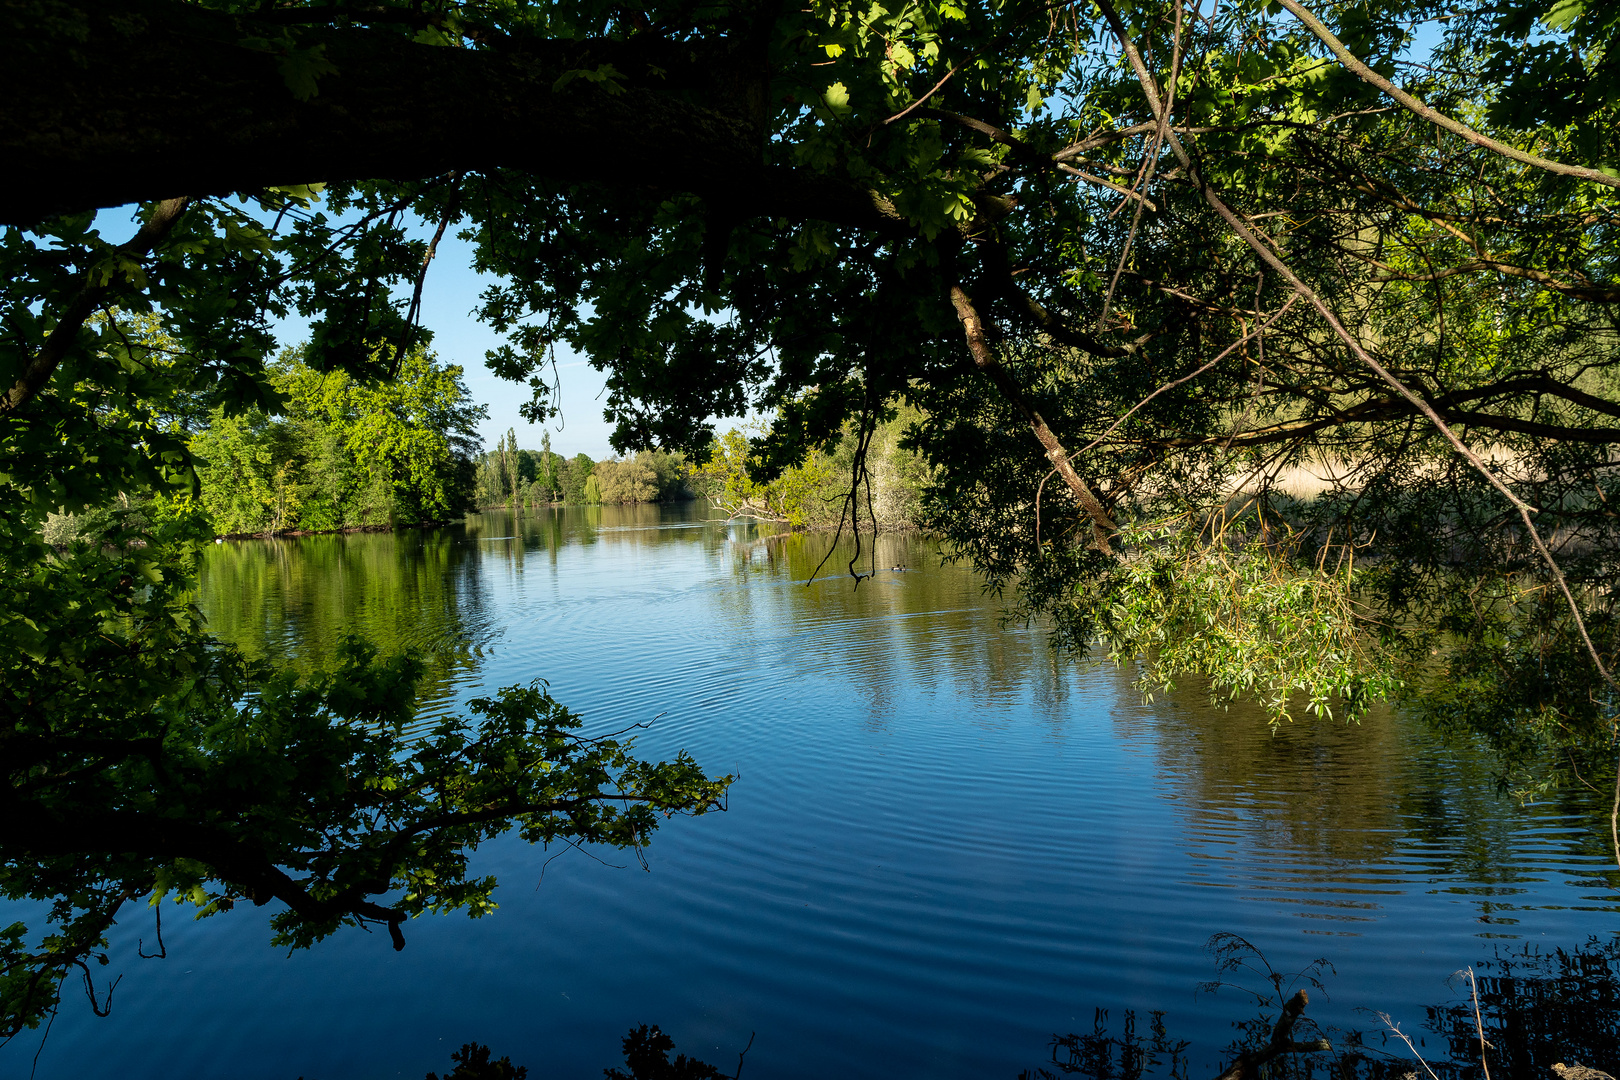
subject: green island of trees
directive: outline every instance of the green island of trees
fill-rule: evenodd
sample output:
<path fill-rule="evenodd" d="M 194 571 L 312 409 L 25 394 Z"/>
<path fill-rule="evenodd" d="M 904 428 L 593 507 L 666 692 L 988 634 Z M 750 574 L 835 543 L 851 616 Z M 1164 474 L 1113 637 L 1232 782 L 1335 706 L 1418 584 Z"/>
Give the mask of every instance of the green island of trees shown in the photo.
<path fill-rule="evenodd" d="M 322 373 L 285 354 L 270 370 L 272 384 L 285 398 L 277 415 L 257 406 L 231 416 L 217 406 L 187 444 L 196 461 L 202 505 L 217 533 L 258 533 L 302 529 L 322 531 L 381 524 L 414 524 L 459 518 L 468 508 L 476 423 L 485 410 L 470 403 L 459 368 L 441 366 L 420 348 L 399 361 L 397 375 L 389 381 L 364 385 L 342 372 Z"/>
<path fill-rule="evenodd" d="M 376 453 L 351 457 L 355 401 L 440 408 L 455 376 L 430 364 L 419 310 L 440 238 L 454 228 L 492 281 L 476 314 L 505 339 L 486 359 L 495 374 L 531 388 L 528 419 L 549 415 L 545 364 L 563 343 L 605 372 L 616 452 L 683 452 L 735 506 L 789 519 L 852 431 L 844 521 L 868 502 L 877 434 L 906 414 L 900 446 L 919 463 L 919 517 L 1063 645 L 1141 664 L 1149 693 L 1190 679 L 1265 702 L 1277 724 L 1302 707 L 1349 718 L 1384 698 L 1499 750 L 1504 787 L 1620 808 L 1616 699 L 1620 306 L 1620 7 L 1566 0 L 1459 0 L 1453 3 L 1139 0 L 813 3 L 404 0 L 14 0 L 0 9 L 0 145 L 8 162 L 2 238 L 0 549 L 0 890 L 49 904 L 45 925 L 0 932 L 0 1031 L 40 1024 L 68 973 L 91 968 L 120 905 L 169 894 L 215 913 L 242 899 L 280 901 L 279 940 L 302 945 L 355 921 L 400 925 L 423 910 L 483 909 L 491 883 L 464 880 L 465 847 L 498 828 L 639 846 L 656 811 L 711 809 L 725 789 L 686 760 L 652 766 L 576 735 L 539 688 L 515 687 L 423 743 L 399 744 L 412 667 L 352 644 L 325 675 L 301 681 L 234 656 L 204 635 L 185 599 L 192 547 L 220 514 L 422 517 L 452 511 L 459 420 L 423 443 L 385 422 Z M 656 487 L 634 460 L 579 479 L 583 499 Z M 271 320 L 296 310 L 312 329 L 296 366 L 280 360 Z M 713 416 L 767 415 L 770 429 L 711 449 Z M 198 476 L 228 461 L 230 440 L 252 451 L 209 508 Z M 63 550 L 42 539 L 50 515 L 104 513 Z M 544 456 L 532 478 L 571 498 L 569 470 Z M 210 459 L 177 417 L 218 416 Z"/>

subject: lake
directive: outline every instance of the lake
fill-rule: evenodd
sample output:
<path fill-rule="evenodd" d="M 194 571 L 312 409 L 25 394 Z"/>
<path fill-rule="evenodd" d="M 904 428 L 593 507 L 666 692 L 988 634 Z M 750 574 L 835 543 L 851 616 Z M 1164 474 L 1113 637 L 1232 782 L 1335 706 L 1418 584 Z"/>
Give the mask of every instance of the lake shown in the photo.
<path fill-rule="evenodd" d="M 1619 929 L 1620 891 L 1605 854 L 1607 819 L 1519 806 L 1496 792 L 1489 758 L 1385 710 L 1358 725 L 1304 720 L 1272 734 L 1255 709 L 1213 709 L 1196 689 L 1145 704 L 1127 672 L 1052 653 L 1039 627 L 1002 626 L 998 601 L 926 536 L 882 536 L 874 578 L 853 586 L 847 538 L 812 583 L 830 535 L 777 536 L 750 524 L 704 521 L 702 508 L 636 506 L 486 514 L 441 530 L 225 543 L 205 552 L 200 602 L 214 632 L 250 651 L 315 668 L 344 631 L 430 657 L 423 721 L 495 688 L 541 678 L 598 733 L 650 721 L 637 746 L 643 757 L 689 750 L 710 773 L 736 772 L 728 813 L 668 821 L 651 842 L 645 872 L 626 854 L 537 849 L 506 839 L 480 850 L 476 867 L 501 877 L 500 910 L 489 918 L 429 917 L 406 924 L 407 949 L 395 954 L 385 934 L 348 930 L 307 952 L 271 950 L 264 913 L 246 909 L 197 923 L 173 913 L 164 926 L 167 960 L 136 958 L 154 939 L 144 908 L 115 931 L 113 1015 L 97 1019 L 72 985 L 36 1065 L 38 1078 L 420 1078 L 469 1040 L 531 1067 L 531 1077 L 599 1077 L 633 1024 L 660 1024 L 680 1050 L 732 1070 L 752 1035 L 743 1075 L 755 1079 L 838 1076 L 1012 1077 L 1050 1059 L 1053 1034 L 1092 1030 L 1098 1011 L 1162 1010 L 1170 1036 L 1191 1041 L 1189 1076 L 1212 1076 L 1236 1022 L 1254 1014 L 1241 992 L 1196 993 L 1216 973 L 1205 943 L 1217 932 L 1242 934 L 1282 971 L 1325 957 L 1334 966 L 1308 1012 L 1321 1023 L 1375 1030 L 1372 1008 L 1421 1031 L 1424 1005 L 1456 999 L 1453 971 L 1525 945 L 1568 948 Z M 29 1075 L 37 1032 L 0 1051 L 0 1075 Z"/>

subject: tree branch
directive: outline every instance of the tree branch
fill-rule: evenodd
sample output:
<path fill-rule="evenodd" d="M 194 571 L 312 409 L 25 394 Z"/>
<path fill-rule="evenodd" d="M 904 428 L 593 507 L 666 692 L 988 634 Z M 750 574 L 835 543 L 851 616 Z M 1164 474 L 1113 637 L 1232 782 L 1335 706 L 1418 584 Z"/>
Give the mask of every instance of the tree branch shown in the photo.
<path fill-rule="evenodd" d="M 1000 391 L 1025 417 L 1054 467 L 1063 478 L 1091 520 L 1093 531 L 1093 546 L 1105 554 L 1112 554 L 1108 536 L 1118 529 L 1085 480 L 1079 476 L 1063 447 L 1040 414 L 1029 404 L 1015 383 L 992 353 L 986 337 L 983 322 L 967 293 L 958 285 L 952 285 L 950 292 L 951 301 L 962 324 L 975 365 L 989 376 Z"/>
<path fill-rule="evenodd" d="M 1342 44 L 1320 20 L 1294 0 L 1278 0 L 1281 4 L 1326 45 L 1340 63 L 1366 82 L 1375 87 L 1418 116 L 1497 154 L 1554 173 L 1592 181 L 1620 189 L 1620 178 L 1595 169 L 1567 165 L 1534 155 L 1489 138 L 1428 106 L 1400 89 L 1363 63 Z"/>
<path fill-rule="evenodd" d="M 1612 676 L 1591 639 L 1578 604 L 1560 567 L 1536 528 L 1531 515 L 1536 509 L 1518 498 L 1426 402 L 1365 351 L 1313 289 L 1295 274 L 1290 267 L 1239 218 L 1205 181 L 1179 138 L 1172 131 L 1168 139 L 1176 156 L 1217 214 L 1270 266 L 1313 306 L 1357 359 L 1425 415 L 1460 455 L 1517 510 L 1527 533 L 1567 602 L 1574 624 L 1599 675 L 1612 690 L 1620 690 L 1620 683 Z M 1164 113 L 1155 82 L 1111 0 L 1096 0 L 1132 66 L 1156 119 Z M 1291 10 L 1302 11 L 1289 0 L 1282 0 Z"/>
<path fill-rule="evenodd" d="M 1265 1047 L 1239 1056 L 1216 1080 L 1248 1080 L 1259 1075 L 1260 1066 L 1285 1053 L 1307 1053 L 1328 1051 L 1332 1047 L 1325 1039 L 1305 1043 L 1292 1040 L 1292 1029 L 1308 1003 L 1308 994 L 1301 988 L 1287 1002 L 1275 1025 L 1270 1041 Z"/>
<path fill-rule="evenodd" d="M 764 75 L 739 39 L 675 42 L 640 36 L 627 40 L 537 40 L 512 48 L 444 49 L 362 29 L 310 26 L 297 30 L 300 50 L 318 49 L 335 71 L 320 76 L 313 95 L 300 100 L 281 73 L 278 54 L 253 46 L 254 19 L 172 0 L 37 0 L 25 29 L 0 23 L 0 157 L 8 162 L 0 220 L 26 225 L 55 214 L 164 198 L 182 190 L 200 196 L 316 182 L 414 178 L 511 168 L 562 183 L 599 183 L 642 191 L 688 192 L 719 200 L 747 215 L 773 214 L 881 229 L 902 219 L 863 185 L 768 163 L 756 106 Z M 607 65 L 622 76 L 601 83 L 571 76 Z"/>
<path fill-rule="evenodd" d="M 99 262 L 88 270 L 86 283 L 60 313 L 57 323 L 38 351 L 30 360 L 22 375 L 0 400 L 0 416 L 14 414 L 24 407 L 46 386 L 87 320 L 110 290 L 110 275 L 117 272 L 108 270 Z M 118 254 L 134 259 L 143 258 L 168 233 L 188 205 L 189 197 L 168 198 L 158 204 L 133 238 L 113 250 Z"/>

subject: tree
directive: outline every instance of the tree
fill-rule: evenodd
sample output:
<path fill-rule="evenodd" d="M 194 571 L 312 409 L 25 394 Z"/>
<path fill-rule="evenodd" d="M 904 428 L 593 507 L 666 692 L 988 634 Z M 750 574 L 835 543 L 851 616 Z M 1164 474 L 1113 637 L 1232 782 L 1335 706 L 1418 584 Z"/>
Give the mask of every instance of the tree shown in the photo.
<path fill-rule="evenodd" d="M 560 480 L 563 500 L 570 505 L 578 505 L 589 501 L 586 496 L 586 486 L 596 464 L 587 455 L 580 453 L 571 459 L 563 459 Z"/>
<path fill-rule="evenodd" d="M 504 492 L 508 500 L 508 505 L 517 508 L 519 504 L 519 489 L 521 482 L 519 471 L 519 452 L 516 443 L 514 430 L 510 429 L 498 444 L 498 451 Z"/>
<path fill-rule="evenodd" d="M 592 476 L 597 483 L 599 501 L 609 503 L 635 503 L 672 501 L 685 495 L 687 474 L 684 461 L 680 455 L 659 450 L 639 452 L 629 459 L 602 461 L 593 467 Z"/>
<path fill-rule="evenodd" d="M 637 452 L 635 460 L 650 470 L 654 477 L 655 499 L 660 502 L 672 502 L 691 497 L 689 488 L 690 468 L 684 454 L 657 448 Z"/>
<path fill-rule="evenodd" d="M 557 480 L 557 458 L 552 454 L 549 430 L 544 430 L 542 434 L 541 466 L 540 481 L 545 493 L 545 498 L 548 503 L 556 500 L 559 486 Z"/>
<path fill-rule="evenodd" d="M 596 485 L 596 501 L 608 503 L 638 503 L 655 501 L 658 494 L 656 473 L 644 463 L 635 459 L 622 460 L 610 460 L 597 463 L 591 479 Z"/>
<path fill-rule="evenodd" d="M 399 376 L 391 383 L 367 388 L 342 373 L 322 374 L 284 353 L 270 373 L 275 386 L 285 396 L 285 418 L 275 418 L 256 407 L 234 417 L 217 408 L 208 426 L 191 437 L 190 448 L 197 456 L 202 502 L 218 532 L 271 532 L 296 527 L 327 529 L 394 522 L 415 523 L 444 520 L 463 513 L 474 501 L 473 425 L 485 412 L 468 401 L 459 366 L 441 367 L 431 355 L 419 350 L 399 364 Z"/>
<path fill-rule="evenodd" d="M 171 488 L 188 468 L 183 442 L 128 408 L 275 407 L 267 318 L 295 308 L 311 322 L 310 365 L 377 379 L 428 336 L 416 317 L 438 238 L 455 226 L 493 278 L 479 315 L 508 339 L 488 357 L 494 372 L 530 386 L 529 419 L 548 414 L 543 364 L 562 341 L 606 371 L 616 447 L 705 450 L 710 416 L 772 415 L 772 430 L 748 449 L 762 482 L 855 431 L 847 509 L 867 479 L 872 437 L 900 403 L 920 410 L 907 442 L 931 464 L 927 510 L 956 547 L 1026 613 L 1050 616 L 1061 641 L 1146 660 L 1149 690 L 1192 675 L 1269 701 L 1279 722 L 1298 701 L 1350 715 L 1387 694 L 1495 741 L 1512 782 L 1527 792 L 1614 776 L 1615 539 L 1616 346 L 1617 19 L 1610 6 L 1471 1 L 1441 9 L 1376 0 L 1327 10 L 1331 27 L 1297 2 L 985 4 L 938 0 L 889 8 L 597 3 L 257 5 L 16 0 L 0 38 L 8 177 L 4 345 L 13 380 L 5 399 L 11 532 L 33 568 L 43 514 L 105 498 L 108 480 Z M 165 349 L 130 347 L 105 309 L 162 320 Z M 1444 44 L 1429 64 L 1404 59 L 1417 17 L 1444 14 Z M 91 209 L 140 202 L 128 241 L 108 241 Z M 564 490 L 585 496 L 590 462 L 574 461 Z"/>
<path fill-rule="evenodd" d="M 217 415 L 207 429 L 192 438 L 191 446 L 201 459 L 198 468 L 205 506 L 216 529 L 224 533 L 277 531 L 297 525 L 301 519 L 298 431 L 288 424 L 276 423 L 258 409 L 238 416 Z"/>
<path fill-rule="evenodd" d="M 800 463 L 783 469 L 767 482 L 755 476 L 758 460 L 746 429 L 734 428 L 715 438 L 709 449 L 708 461 L 694 474 L 702 495 L 728 516 L 778 521 L 793 527 L 848 527 L 858 454 L 864 482 L 856 501 L 857 525 L 882 530 L 916 528 L 922 519 L 921 498 L 932 476 L 925 460 L 902 444 L 907 430 L 924 419 L 915 409 L 905 408 L 869 433 L 848 431 L 829 453 L 813 448 Z"/>

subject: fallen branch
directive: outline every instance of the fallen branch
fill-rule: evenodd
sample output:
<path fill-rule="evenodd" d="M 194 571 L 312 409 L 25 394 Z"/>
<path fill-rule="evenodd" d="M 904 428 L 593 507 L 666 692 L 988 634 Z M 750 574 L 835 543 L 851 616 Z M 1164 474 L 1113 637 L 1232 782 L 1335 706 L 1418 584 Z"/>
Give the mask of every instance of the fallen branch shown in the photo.
<path fill-rule="evenodd" d="M 1333 1047 L 1325 1038 L 1300 1043 L 1292 1038 L 1293 1027 L 1308 1003 L 1308 994 L 1302 989 L 1297 991 L 1285 1006 L 1274 1027 L 1271 1039 L 1265 1047 L 1240 1055 L 1216 1080 L 1246 1080 L 1260 1076 L 1261 1066 L 1284 1053 L 1312 1053 L 1329 1051 Z"/>

